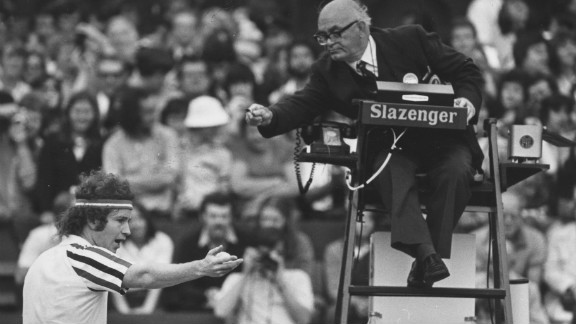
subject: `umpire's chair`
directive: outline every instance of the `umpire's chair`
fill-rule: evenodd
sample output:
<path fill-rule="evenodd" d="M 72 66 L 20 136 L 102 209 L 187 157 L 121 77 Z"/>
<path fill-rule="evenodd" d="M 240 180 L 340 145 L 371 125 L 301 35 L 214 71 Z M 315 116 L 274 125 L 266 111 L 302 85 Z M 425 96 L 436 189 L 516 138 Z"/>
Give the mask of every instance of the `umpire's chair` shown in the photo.
<path fill-rule="evenodd" d="M 364 189 L 349 192 L 349 210 L 346 227 L 345 244 L 336 313 L 337 323 L 342 324 L 347 323 L 351 295 L 366 296 L 401 296 L 424 297 L 481 298 L 493 299 L 497 301 L 495 307 L 497 321 L 509 324 L 513 323 L 512 316 L 507 257 L 505 245 L 503 215 L 501 193 L 511 186 L 535 174 L 547 169 L 547 165 L 535 163 L 501 162 L 498 155 L 497 133 L 496 120 L 485 120 L 484 129 L 489 141 L 488 157 L 490 164 L 490 171 L 484 179 L 473 185 L 471 199 L 465 211 L 478 212 L 484 212 L 489 214 L 489 227 L 494 243 L 492 259 L 494 278 L 494 287 L 485 289 L 473 288 L 416 288 L 384 286 L 357 286 L 351 285 L 351 275 L 354 261 L 353 250 L 356 242 L 355 223 L 362 221 L 363 212 L 367 203 L 371 203 L 372 190 L 369 185 Z M 358 142 L 356 152 L 346 155 L 338 154 L 312 153 L 302 150 L 297 161 L 304 162 L 312 162 L 334 164 L 350 168 L 352 186 L 358 186 L 362 184 L 361 179 L 366 179 L 365 169 L 366 153 L 367 149 L 365 139 L 370 126 L 359 122 L 357 129 Z M 421 188 L 420 192 L 422 197 L 426 195 L 426 188 Z"/>

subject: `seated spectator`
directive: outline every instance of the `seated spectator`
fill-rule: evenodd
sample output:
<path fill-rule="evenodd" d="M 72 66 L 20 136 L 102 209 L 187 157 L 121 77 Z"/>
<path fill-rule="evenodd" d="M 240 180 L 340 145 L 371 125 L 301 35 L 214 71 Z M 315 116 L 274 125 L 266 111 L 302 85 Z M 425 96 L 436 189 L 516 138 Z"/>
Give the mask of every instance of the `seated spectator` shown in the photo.
<path fill-rule="evenodd" d="M 475 64 L 479 67 L 482 72 L 485 81 L 484 88 L 484 92 L 492 97 L 496 96 L 495 74 L 500 68 L 500 63 L 496 49 L 490 46 L 481 44 L 478 39 L 476 29 L 472 23 L 465 18 L 454 19 L 451 29 L 451 45 L 458 51 L 473 59 Z"/>
<path fill-rule="evenodd" d="M 116 254 L 121 258 L 131 263 L 144 262 L 171 263 L 174 246 L 171 238 L 163 232 L 157 231 L 150 216 L 136 202 L 131 214 L 130 229 L 131 233 L 127 240 L 122 243 Z M 162 289 L 129 289 L 126 295 L 114 294 L 112 300 L 115 307 L 121 314 L 151 314 L 156 310 Z"/>
<path fill-rule="evenodd" d="M 546 233 L 549 227 L 556 218 L 556 210 L 555 206 L 558 192 L 554 186 L 554 180 L 550 175 L 544 172 L 540 172 L 526 179 L 513 188 L 520 193 L 524 199 L 525 204 L 522 212 L 522 216 L 524 223 L 538 230 L 542 233 Z"/>
<path fill-rule="evenodd" d="M 551 226 L 547 234 L 548 244 L 548 253 L 546 261 L 544 265 L 544 280 L 548 288 L 544 298 L 544 303 L 551 323 L 558 324 L 565 324 L 572 323 L 574 304 L 564 307 L 563 302 L 575 299 L 576 293 L 576 222 L 573 221 L 576 214 L 576 210 L 574 202 L 574 195 L 573 191 L 569 198 L 560 201 L 566 204 L 561 212 L 572 219 L 561 219 Z"/>
<path fill-rule="evenodd" d="M 136 59 L 135 59 L 138 48 L 138 43 L 139 35 L 136 27 L 132 21 L 126 17 L 120 15 L 111 18 L 108 22 L 106 30 L 106 48 L 112 47 L 104 50 L 108 51 L 112 51 L 113 54 L 120 55 L 124 62 L 135 63 Z"/>
<path fill-rule="evenodd" d="M 200 217 L 201 225 L 191 227 L 176 243 L 172 262 L 177 263 L 187 262 L 191 260 L 196 260 L 197 256 L 205 255 L 212 248 L 222 245 L 225 251 L 234 255 L 243 255 L 246 243 L 245 239 L 233 224 L 233 210 L 231 197 L 226 194 L 217 192 L 205 196 L 200 207 Z M 206 277 L 165 289 L 164 302 L 165 309 L 169 311 L 187 311 L 210 310 L 216 305 L 214 297 L 221 287 L 225 277 L 213 278 Z"/>
<path fill-rule="evenodd" d="M 226 28 L 217 26 L 223 21 L 218 20 L 214 20 L 210 23 L 202 25 L 205 31 L 201 32 L 205 35 L 201 59 L 208 64 L 210 75 L 212 82 L 213 95 L 226 103 L 229 99 L 224 87 L 225 81 L 230 65 L 237 61 L 237 55 L 233 46 L 234 39 L 232 35 L 233 33 Z M 216 12 L 212 11 L 214 16 L 210 17 L 212 20 L 216 16 L 229 15 L 224 11 L 214 8 Z M 208 12 L 204 12 L 202 17 L 207 17 Z"/>
<path fill-rule="evenodd" d="M 287 142 L 285 138 L 279 137 L 272 139 L 264 139 L 255 127 L 248 127 L 243 120 L 240 125 L 240 136 L 229 139 L 228 145 L 235 158 L 233 163 L 230 182 L 232 191 L 235 195 L 241 215 L 245 214 L 245 210 L 248 206 L 264 196 L 296 197 L 298 190 L 294 170 L 291 144 Z"/>
<path fill-rule="evenodd" d="M 47 59 L 44 53 L 37 51 L 33 51 L 28 54 L 25 62 L 24 81 L 29 85 L 30 85 L 46 77 L 48 72 L 47 71 Z"/>
<path fill-rule="evenodd" d="M 229 191 L 230 171 L 232 164 L 232 156 L 229 150 L 223 144 L 221 130 L 229 121 L 229 117 L 217 98 L 206 96 L 200 96 L 190 102 L 187 115 L 184 124 L 188 132 L 185 148 L 181 155 L 182 159 L 181 164 L 182 168 L 180 186 L 177 197 L 175 214 L 176 218 L 197 216 L 200 205 L 206 195 L 215 191 Z"/>
<path fill-rule="evenodd" d="M 128 79 L 131 72 L 131 67 L 118 56 L 108 55 L 106 56 L 101 56 L 96 63 L 95 80 L 93 90 L 96 96 L 100 113 L 100 117 L 103 128 L 103 132 L 105 136 L 109 134 L 117 127 L 119 110 L 116 103 L 122 91 L 126 88 Z"/>
<path fill-rule="evenodd" d="M 53 76 L 47 76 L 31 84 L 32 88 L 32 92 L 28 94 L 21 100 L 20 104 L 24 106 L 33 105 L 38 106 L 41 111 L 42 117 L 42 136 L 45 137 L 49 134 L 63 131 L 62 130 L 62 121 L 64 96 L 62 92 L 62 84 L 60 80 Z"/>
<path fill-rule="evenodd" d="M 525 0 L 517 0 L 511 1 L 503 0 L 502 4 L 499 8 L 497 18 L 497 25 L 498 31 L 492 36 L 495 36 L 492 42 L 488 43 L 495 47 L 498 51 L 501 64 L 504 69 L 511 69 L 515 67 L 515 63 L 514 46 L 517 40 L 517 35 L 526 31 L 531 27 L 529 23 L 530 16 L 534 14 L 533 11 Z"/>
<path fill-rule="evenodd" d="M 70 39 L 65 41 L 58 47 L 55 61 L 57 69 L 53 74 L 58 80 L 60 92 L 62 96 L 62 100 L 63 106 L 67 104 L 73 94 L 82 91 L 86 89 L 90 69 L 92 68 L 88 63 L 84 56 L 78 49 L 77 45 Z"/>
<path fill-rule="evenodd" d="M 288 55 L 287 50 L 289 46 L 294 40 L 294 36 L 290 30 L 290 24 L 288 20 L 282 17 L 277 17 L 273 19 L 268 19 L 261 17 L 262 20 L 269 20 L 261 24 L 264 35 L 263 45 L 266 65 L 263 72 L 262 78 L 260 82 L 263 88 L 263 92 L 268 95 L 273 91 L 277 89 L 288 80 L 289 76 L 288 67 L 286 60 Z M 254 21 L 258 21 L 257 17 Z"/>
<path fill-rule="evenodd" d="M 275 230 L 281 240 L 283 247 L 283 255 L 285 267 L 289 269 L 300 269 L 306 272 L 310 276 L 312 276 L 314 261 L 314 249 L 310 237 L 306 234 L 297 228 L 298 211 L 294 199 L 281 197 L 266 197 L 258 201 L 255 205 L 255 214 L 245 217 L 243 220 L 247 226 L 253 225 L 257 233 L 259 229 L 270 230 Z"/>
<path fill-rule="evenodd" d="M 228 72 L 224 81 L 224 89 L 227 94 L 228 102 L 226 106 L 226 109 L 231 118 L 231 122 L 227 125 L 226 130 L 228 136 L 239 136 L 239 125 L 244 121 L 245 111 L 251 104 L 255 102 L 257 93 L 257 86 L 254 73 L 252 71 L 248 66 L 241 63 L 235 63 L 228 67 Z"/>
<path fill-rule="evenodd" d="M 297 91 L 302 89 L 309 79 L 312 65 L 316 59 L 317 56 L 314 48 L 310 43 L 303 41 L 296 41 L 289 45 L 286 51 L 286 62 L 289 79 L 277 89 L 276 89 L 269 95 L 268 100 L 270 104 L 274 104 L 286 95 L 292 94 Z"/>
<path fill-rule="evenodd" d="M 498 24 L 498 15 L 502 5 L 503 0 L 496 0 L 493 2 L 489 3 L 482 0 L 473 0 L 468 4 L 466 15 L 467 17 L 475 27 L 477 31 L 477 38 L 479 43 L 484 44 L 492 45 L 495 39 L 500 32 Z"/>
<path fill-rule="evenodd" d="M 187 56 L 184 56 L 177 66 L 176 74 L 181 95 L 188 100 L 190 100 L 202 95 L 209 95 L 211 92 L 212 82 L 211 73 L 207 62 L 199 58 Z"/>
<path fill-rule="evenodd" d="M 238 61 L 243 63 L 249 66 L 256 76 L 257 83 L 261 83 L 263 70 L 267 62 L 263 57 L 263 34 L 262 32 L 252 19 L 252 13 L 250 9 L 245 7 L 239 7 L 233 11 L 232 15 L 238 31 L 235 36 L 234 47 L 238 57 Z"/>
<path fill-rule="evenodd" d="M 495 102 L 488 104 L 489 117 L 498 118 L 498 127 L 502 135 L 506 135 L 507 129 L 510 125 L 523 123 L 522 121 L 523 111 L 528 101 L 528 94 L 527 89 L 530 78 L 525 72 L 519 69 L 515 69 L 507 72 L 500 76 L 497 88 L 496 98 Z"/>
<path fill-rule="evenodd" d="M 41 221 L 45 223 L 52 222 L 54 216 L 52 212 L 54 199 L 62 192 L 68 192 L 81 181 L 79 175 L 102 167 L 102 143 L 99 125 L 99 111 L 95 98 L 87 92 L 80 92 L 71 97 L 66 108 L 62 128 L 62 132 L 53 134 L 47 137 L 39 156 L 37 188 L 40 199 Z"/>
<path fill-rule="evenodd" d="M 43 224 L 33 229 L 28 236 L 21 248 L 17 263 L 17 268 L 15 274 L 15 283 L 20 287 L 23 285 L 25 276 L 29 268 L 40 254 L 54 246 L 60 243 L 61 239 L 57 234 L 57 229 L 55 225 L 60 215 L 65 212 L 68 208 L 72 206 L 73 196 L 70 192 L 61 192 L 55 200 L 53 212 L 55 216 L 53 222 Z"/>
<path fill-rule="evenodd" d="M 41 112 L 38 107 L 33 105 L 25 106 L 21 104 L 20 110 L 13 119 L 9 132 L 13 144 L 15 148 L 16 154 L 13 164 L 12 175 L 8 183 L 12 194 L 11 201 L 12 206 L 11 208 L 14 215 L 14 224 L 19 244 L 23 243 L 30 230 L 39 225 L 39 204 L 40 198 L 37 189 L 37 181 L 38 159 L 44 142 L 40 135 L 42 121 Z"/>
<path fill-rule="evenodd" d="M 2 72 L 0 75 L 0 89 L 9 92 L 17 103 L 20 99 L 31 90 L 29 85 L 24 81 L 25 63 L 28 54 L 24 47 L 20 46 L 14 43 L 3 44 L 0 66 L 2 67 Z"/>
<path fill-rule="evenodd" d="M 173 68 L 174 62 L 170 52 L 166 49 L 162 48 L 146 47 L 139 47 L 136 56 L 135 68 L 138 73 L 130 82 L 130 85 L 137 87 L 154 94 L 168 95 L 162 92 L 169 89 L 165 89 L 165 82 L 168 72 Z"/>
<path fill-rule="evenodd" d="M 0 226 L 11 220 L 12 216 L 11 209 L 11 201 L 10 192 L 8 184 L 10 183 L 9 179 L 12 177 L 13 171 L 12 167 L 16 156 L 16 151 L 11 141 L 10 129 L 12 124 L 12 120 L 18 110 L 13 98 L 7 91 L 0 90 Z"/>
<path fill-rule="evenodd" d="M 543 266 L 546 256 L 546 242 L 543 234 L 530 226 L 525 224 L 522 217 L 522 212 L 527 203 L 521 193 L 510 190 L 502 194 L 502 200 L 504 212 L 504 230 L 507 251 L 509 275 L 511 279 L 525 278 L 529 280 L 530 323 L 549 323 L 546 313 L 541 303 L 540 286 Z M 476 281 L 477 287 L 489 287 L 493 285 L 488 283 L 492 281 L 493 275 L 492 268 L 488 273 L 486 268 L 490 257 L 489 251 L 490 239 L 488 224 L 474 232 L 476 236 Z M 477 317 L 481 320 L 487 320 L 490 315 L 488 306 L 485 299 L 478 299 L 477 304 Z"/>
<path fill-rule="evenodd" d="M 539 118 L 542 124 L 548 131 L 572 140 L 576 140 L 576 128 L 575 122 L 572 118 L 574 111 L 574 99 L 563 95 L 553 95 L 542 100 L 541 108 Z M 575 157 L 570 157 L 574 150 L 572 147 L 557 147 L 545 141 L 542 144 L 542 154 L 541 163 L 548 164 L 550 167 L 548 171 L 554 178 L 559 180 L 557 176 L 560 169 L 567 166 L 566 163 L 573 163 L 574 161 L 568 162 L 571 158 L 573 161 Z M 569 165 L 570 168 L 575 165 Z"/>
<path fill-rule="evenodd" d="M 523 70 L 532 76 L 539 74 L 550 76 L 552 75 L 552 66 L 556 63 L 555 54 L 551 47 L 540 32 L 527 32 L 519 35 L 513 47 L 513 52 L 515 64 L 516 67 Z"/>
<path fill-rule="evenodd" d="M 278 231 L 272 228 L 261 228 L 257 231 L 255 246 L 247 248 L 244 257 L 243 271 L 230 274 L 224 282 L 222 288 L 216 296 L 216 301 L 214 311 L 217 317 L 226 319 L 227 323 L 250 324 L 282 323 L 297 324 L 307 324 L 310 320 L 314 304 L 312 284 L 308 274 L 300 269 L 289 268 L 285 267 L 285 254 L 286 242 L 280 239 Z"/>
<path fill-rule="evenodd" d="M 377 230 L 379 219 L 375 211 L 371 210 L 374 206 L 367 205 L 363 215 L 363 222 L 356 222 L 356 233 L 359 244 L 354 247 L 354 259 L 356 263 L 351 274 L 351 284 L 356 285 L 369 285 L 370 263 L 370 236 Z M 326 295 L 328 299 L 328 306 L 325 321 L 328 323 L 334 323 L 336 319 L 335 315 L 342 261 L 342 257 L 345 246 L 344 239 L 339 239 L 328 244 L 324 251 L 323 266 L 323 270 L 326 280 Z M 366 323 L 368 320 L 369 298 L 365 296 L 352 296 L 350 301 L 349 318 L 349 323 Z"/>
<path fill-rule="evenodd" d="M 551 45 L 556 57 L 558 58 L 558 64 L 553 66 L 552 71 L 557 82 L 560 93 L 564 95 L 569 96 L 576 81 L 576 39 L 574 31 L 559 31 L 552 36 Z"/>
<path fill-rule="evenodd" d="M 187 135 L 187 129 L 184 123 L 188 110 L 189 100 L 183 98 L 177 97 L 169 100 L 164 107 L 161 112 L 160 117 L 160 122 L 164 125 L 172 129 L 176 132 L 178 138 L 182 149 L 186 149 L 186 143 L 188 142 Z"/>
<path fill-rule="evenodd" d="M 542 74 L 534 75 L 527 86 L 528 98 L 527 105 L 523 110 L 521 115 L 523 123 L 530 124 L 540 125 L 542 124 L 539 118 L 543 100 L 548 97 L 559 94 L 558 90 L 558 86 L 554 78 Z"/>
<path fill-rule="evenodd" d="M 175 12 L 171 19 L 171 32 L 167 44 L 171 51 L 174 59 L 179 60 L 186 56 L 195 55 L 201 52 L 201 38 L 198 21 L 198 17 L 197 13 L 191 10 L 182 10 L 184 11 Z"/>
<path fill-rule="evenodd" d="M 140 89 L 132 90 L 125 92 L 121 101 L 120 124 L 121 129 L 113 134 L 105 143 L 103 153 L 103 169 L 107 172 L 118 174 L 128 180 L 137 199 L 143 206 L 145 210 L 152 213 L 154 218 L 170 218 L 172 214 L 172 208 L 175 184 L 179 169 L 178 142 L 175 131 L 159 123 L 156 112 L 156 96 Z"/>

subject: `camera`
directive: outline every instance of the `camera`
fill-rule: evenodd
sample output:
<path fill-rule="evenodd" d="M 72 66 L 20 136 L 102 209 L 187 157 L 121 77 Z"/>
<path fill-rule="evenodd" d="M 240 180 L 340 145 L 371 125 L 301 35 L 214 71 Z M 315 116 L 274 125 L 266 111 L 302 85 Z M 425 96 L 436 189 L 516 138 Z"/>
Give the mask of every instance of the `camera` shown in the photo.
<path fill-rule="evenodd" d="M 255 248 L 258 254 L 255 260 L 257 269 L 262 273 L 276 272 L 279 268 L 279 264 L 276 258 L 276 255 L 271 255 L 277 251 L 278 244 L 282 237 L 282 232 L 275 228 L 259 228 L 254 236 L 254 240 L 251 245 Z"/>
<path fill-rule="evenodd" d="M 262 252 L 257 260 L 258 260 L 259 265 L 261 266 L 260 270 L 267 271 L 276 272 L 278 269 L 279 265 L 277 261 L 273 259 L 269 252 Z"/>

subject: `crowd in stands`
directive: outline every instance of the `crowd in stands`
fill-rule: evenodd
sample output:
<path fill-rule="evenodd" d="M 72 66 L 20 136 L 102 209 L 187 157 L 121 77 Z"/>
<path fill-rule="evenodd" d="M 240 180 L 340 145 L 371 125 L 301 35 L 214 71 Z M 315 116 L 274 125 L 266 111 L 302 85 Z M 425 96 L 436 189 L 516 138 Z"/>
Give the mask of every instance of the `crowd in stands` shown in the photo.
<path fill-rule="evenodd" d="M 146 1 L 147 11 L 133 1 L 105 1 L 87 10 L 76 1 L 39 1 L 33 15 L 21 16 L 5 7 L 0 17 L 0 230 L 13 238 L 21 252 L 14 280 L 21 285 L 27 269 L 39 253 L 56 243 L 54 222 L 71 202 L 81 174 L 98 168 L 127 178 L 136 197 L 130 238 L 117 253 L 129 260 L 145 259 L 160 262 L 184 262 L 200 258 L 212 247 L 223 244 L 229 253 L 245 257 L 245 265 L 225 278 L 206 278 L 158 291 L 135 291 L 111 299 L 111 308 L 125 314 L 148 314 L 153 312 L 208 311 L 235 323 L 270 323 L 271 313 L 282 318 L 281 323 L 318 323 L 333 317 L 343 241 L 336 240 L 315 256 L 314 239 L 301 230 L 308 220 L 344 221 L 346 189 L 343 168 L 318 164 L 309 194 L 300 196 L 294 168 L 294 146 L 300 135 L 294 132 L 272 139 L 262 139 L 256 128 L 245 125 L 244 110 L 253 103 L 271 104 L 305 86 L 321 47 L 293 33 L 285 17 L 266 15 L 267 1 L 208 1 L 192 0 Z M 576 0 L 539 1 L 535 0 L 471 0 L 465 11 L 452 17 L 446 43 L 472 58 L 484 75 L 484 99 L 477 130 L 479 142 L 487 149 L 482 123 L 485 118 L 498 119 L 500 159 L 507 159 L 507 131 L 512 124 L 540 125 L 570 140 L 576 140 Z M 510 276 L 530 279 L 531 324 L 564 324 L 572 321 L 576 297 L 576 149 L 544 143 L 540 163 L 550 164 L 550 169 L 514 186 L 503 196 Z M 477 234 L 478 287 L 491 282 L 486 272 L 487 214 L 465 213 L 458 231 Z M 385 227 L 385 215 L 366 214 L 362 242 L 356 252 L 361 265 L 355 270 L 353 282 L 368 283 L 368 234 Z M 367 299 L 353 299 L 353 319 L 364 324 L 367 319 Z M 168 236 L 157 226 L 168 222 L 182 228 L 180 236 Z M 477 307 L 478 321 L 490 322 L 489 307 L 479 301 Z M 301 164 L 302 179 L 310 175 L 310 164 Z M 426 23 L 418 14 L 405 23 Z M 325 285 L 318 290 L 316 278 L 324 278 Z"/>

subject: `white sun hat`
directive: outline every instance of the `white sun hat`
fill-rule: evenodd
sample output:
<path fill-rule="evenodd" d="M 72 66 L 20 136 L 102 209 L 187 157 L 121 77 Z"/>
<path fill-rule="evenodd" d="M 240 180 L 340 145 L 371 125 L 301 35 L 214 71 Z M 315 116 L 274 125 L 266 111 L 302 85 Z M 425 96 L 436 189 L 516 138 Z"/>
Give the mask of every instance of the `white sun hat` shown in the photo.
<path fill-rule="evenodd" d="M 186 118 L 185 117 L 184 125 L 189 128 L 200 128 L 221 126 L 226 124 L 229 122 L 230 118 L 219 100 L 213 97 L 204 95 L 205 96 L 200 96 L 190 101 Z"/>

